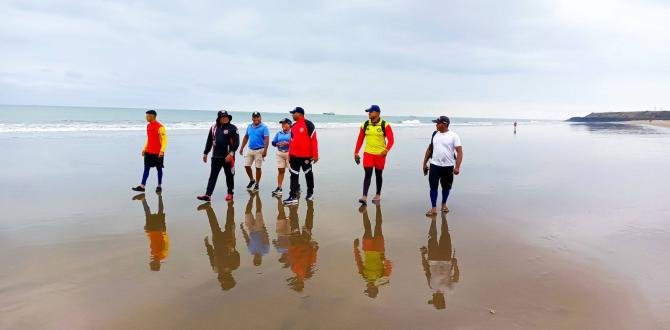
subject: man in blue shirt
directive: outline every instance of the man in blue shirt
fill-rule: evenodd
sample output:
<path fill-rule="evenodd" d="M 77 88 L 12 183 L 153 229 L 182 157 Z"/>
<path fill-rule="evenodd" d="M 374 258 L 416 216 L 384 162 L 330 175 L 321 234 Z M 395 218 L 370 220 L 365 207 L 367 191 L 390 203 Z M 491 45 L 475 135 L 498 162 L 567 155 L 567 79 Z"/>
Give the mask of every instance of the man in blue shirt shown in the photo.
<path fill-rule="evenodd" d="M 246 189 L 253 192 L 259 191 L 259 184 L 262 173 L 261 168 L 264 160 L 267 155 L 267 151 L 269 144 L 269 129 L 262 121 L 261 114 L 255 111 L 252 115 L 252 124 L 248 126 L 240 149 L 240 155 L 244 155 L 244 149 L 248 142 L 249 145 L 249 150 L 245 157 L 245 169 L 250 181 Z M 256 168 L 256 178 L 254 179 L 251 167 L 253 163 Z"/>
<path fill-rule="evenodd" d="M 290 119 L 285 118 L 279 122 L 282 126 L 282 130 L 276 133 L 271 144 L 277 148 L 276 159 L 277 159 L 278 177 L 278 186 L 272 193 L 272 197 L 282 197 L 282 187 L 285 171 L 289 167 L 288 154 L 289 146 L 291 138 L 291 127 L 292 123 Z"/>

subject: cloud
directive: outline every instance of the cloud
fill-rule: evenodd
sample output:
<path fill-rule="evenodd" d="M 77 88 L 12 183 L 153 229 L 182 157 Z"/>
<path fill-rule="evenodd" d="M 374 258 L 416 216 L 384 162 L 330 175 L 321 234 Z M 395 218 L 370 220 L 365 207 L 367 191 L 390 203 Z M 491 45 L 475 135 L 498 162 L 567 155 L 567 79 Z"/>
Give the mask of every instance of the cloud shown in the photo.
<path fill-rule="evenodd" d="M 195 108 L 261 109 L 265 111 L 283 111 L 298 104 L 324 111 L 352 113 L 371 103 L 380 103 L 389 113 L 473 116 L 560 118 L 592 111 L 629 110 L 666 105 L 670 48 L 665 37 L 670 6 L 660 1 L 492 1 L 294 1 L 290 2 L 250 1 L 236 3 L 215 1 L 171 1 L 149 2 L 123 1 L 87 2 L 56 0 L 52 1 L 2 1 L 0 11 L 0 103 Z"/>

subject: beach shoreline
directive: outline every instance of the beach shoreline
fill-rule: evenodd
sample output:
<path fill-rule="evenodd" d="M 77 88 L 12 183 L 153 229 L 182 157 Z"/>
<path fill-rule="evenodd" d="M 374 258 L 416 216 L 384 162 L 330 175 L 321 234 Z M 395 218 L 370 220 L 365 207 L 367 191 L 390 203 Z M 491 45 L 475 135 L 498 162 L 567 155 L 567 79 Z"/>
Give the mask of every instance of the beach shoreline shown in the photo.
<path fill-rule="evenodd" d="M 651 121 L 645 120 L 638 120 L 634 121 L 627 121 L 624 123 L 630 124 L 641 125 L 659 127 L 666 128 L 670 128 L 670 120 L 655 120 Z"/>

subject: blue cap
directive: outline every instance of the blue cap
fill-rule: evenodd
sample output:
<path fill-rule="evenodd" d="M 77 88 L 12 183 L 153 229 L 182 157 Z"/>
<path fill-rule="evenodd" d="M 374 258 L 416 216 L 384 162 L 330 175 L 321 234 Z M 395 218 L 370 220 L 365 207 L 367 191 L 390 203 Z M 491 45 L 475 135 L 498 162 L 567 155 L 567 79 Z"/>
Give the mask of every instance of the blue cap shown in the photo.
<path fill-rule="evenodd" d="M 300 113 L 304 115 L 305 113 L 304 109 L 300 107 L 296 107 L 294 110 L 290 111 L 291 114 L 298 113 Z"/>
<path fill-rule="evenodd" d="M 371 105 L 370 108 L 366 109 L 365 112 L 376 112 L 380 113 L 381 111 L 380 107 L 377 105 Z"/>

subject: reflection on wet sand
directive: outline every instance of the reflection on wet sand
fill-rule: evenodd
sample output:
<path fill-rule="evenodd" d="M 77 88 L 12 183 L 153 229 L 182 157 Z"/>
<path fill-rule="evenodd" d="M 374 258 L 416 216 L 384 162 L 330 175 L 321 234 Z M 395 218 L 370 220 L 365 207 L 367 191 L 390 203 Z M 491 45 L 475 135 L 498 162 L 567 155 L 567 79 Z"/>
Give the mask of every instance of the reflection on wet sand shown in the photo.
<path fill-rule="evenodd" d="M 306 280 L 311 278 L 317 270 L 316 265 L 317 259 L 318 243 L 314 241 L 312 236 L 314 212 L 313 201 L 307 201 L 307 209 L 304 226 L 301 229 L 298 213 L 298 206 L 293 206 L 289 207 L 289 217 L 291 233 L 289 237 L 288 252 L 288 258 L 287 262 L 295 276 L 290 277 L 287 281 L 289 287 L 297 292 L 302 292 L 304 288 Z"/>
<path fill-rule="evenodd" d="M 280 258 L 278 260 L 283 266 L 283 268 L 289 268 L 290 266 L 288 254 L 290 243 L 291 229 L 288 217 L 287 217 L 285 212 L 285 208 L 282 202 L 281 197 L 276 198 L 277 202 L 277 209 L 278 213 L 276 221 L 276 232 L 277 238 L 273 241 L 273 245 L 278 253 L 280 254 Z"/>
<path fill-rule="evenodd" d="M 223 232 L 221 229 L 214 211 L 210 203 L 206 203 L 199 206 L 197 210 L 202 210 L 206 211 L 212 233 L 211 238 L 211 244 L 208 236 L 205 237 L 204 242 L 211 266 L 214 272 L 218 273 L 218 277 L 222 290 L 227 291 L 235 287 L 236 283 L 232 272 L 240 267 L 240 255 L 236 248 L 234 213 L 234 206 L 230 202 L 227 207 L 226 221 Z"/>
<path fill-rule="evenodd" d="M 385 251 L 385 242 L 382 230 L 382 213 L 380 204 L 376 204 L 375 225 L 373 232 L 369 216 L 367 207 L 362 205 L 359 211 L 363 217 L 364 233 L 362 239 L 362 257 L 361 255 L 359 238 L 354 240 L 354 255 L 358 271 L 365 281 L 366 285 L 365 294 L 371 298 L 376 298 L 379 292 L 379 287 L 388 284 L 392 269 L 392 262 L 386 258 Z"/>
<path fill-rule="evenodd" d="M 245 211 L 245 223 L 240 225 L 242 232 L 250 254 L 253 256 L 253 263 L 256 267 L 261 265 L 263 256 L 269 253 L 269 236 L 264 221 L 262 210 L 262 203 L 259 194 L 255 193 L 250 195 Z M 252 214 L 254 199 L 256 203 L 255 217 L 253 213 Z"/>
<path fill-rule="evenodd" d="M 158 193 L 158 213 L 152 214 L 144 193 L 133 196 L 133 200 L 141 200 L 145 214 L 145 231 L 150 243 L 150 261 L 149 266 L 151 271 L 160 271 L 161 263 L 167 258 L 170 244 L 166 228 L 166 223 L 164 211 L 164 207 L 162 195 Z"/>
<path fill-rule="evenodd" d="M 459 282 L 460 273 L 454 249 L 452 248 L 452 244 L 446 217 L 446 213 L 441 213 L 441 226 L 439 240 L 438 237 L 437 222 L 436 217 L 432 217 L 428 235 L 427 247 L 425 246 L 421 247 L 421 260 L 429 287 L 433 292 L 432 299 L 427 302 L 435 307 L 435 309 L 446 309 L 446 301 L 445 296 L 446 291 L 453 288 L 453 284 Z"/>

